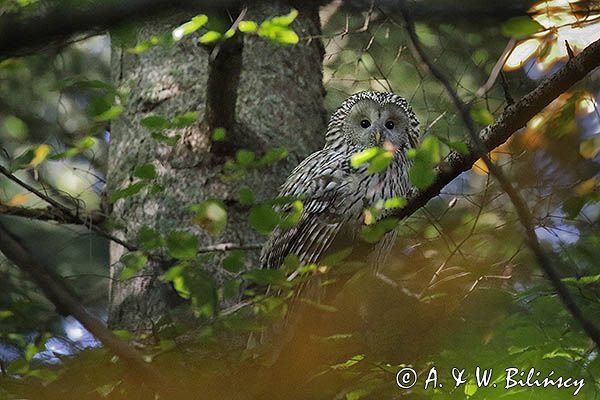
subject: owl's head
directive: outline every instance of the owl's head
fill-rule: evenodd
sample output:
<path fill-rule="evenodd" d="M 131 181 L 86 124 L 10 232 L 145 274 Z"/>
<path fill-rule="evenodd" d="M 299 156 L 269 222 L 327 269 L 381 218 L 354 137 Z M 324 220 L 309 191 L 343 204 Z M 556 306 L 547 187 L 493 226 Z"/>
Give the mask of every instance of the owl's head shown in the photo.
<path fill-rule="evenodd" d="M 330 120 L 326 137 L 327 145 L 334 144 L 341 140 L 360 149 L 364 149 L 376 146 L 389 146 L 399 150 L 404 150 L 417 147 L 419 139 L 419 123 L 407 101 L 400 96 L 393 93 L 365 91 L 354 94 L 344 101 L 340 107 L 335 111 Z"/>

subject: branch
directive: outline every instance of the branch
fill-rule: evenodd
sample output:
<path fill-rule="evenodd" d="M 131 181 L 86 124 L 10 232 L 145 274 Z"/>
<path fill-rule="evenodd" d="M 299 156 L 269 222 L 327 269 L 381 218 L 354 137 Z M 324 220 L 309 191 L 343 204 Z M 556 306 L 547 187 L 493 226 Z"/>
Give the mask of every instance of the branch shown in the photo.
<path fill-rule="evenodd" d="M 163 392 L 169 389 L 169 384 L 151 365 L 145 362 L 141 355 L 126 343 L 120 339 L 98 319 L 87 311 L 82 305 L 72 289 L 63 282 L 61 277 L 32 256 L 32 251 L 27 248 L 0 223 L 0 251 L 22 271 L 28 275 L 31 280 L 37 284 L 44 294 L 54 305 L 58 311 L 65 315 L 72 315 L 90 332 L 125 363 L 129 367 L 133 369 L 151 389 L 157 392 Z"/>
<path fill-rule="evenodd" d="M 52 45 L 65 45 L 84 35 L 99 34 L 111 29 L 120 27 L 129 23 L 142 21 L 154 17 L 184 11 L 193 11 L 205 13 L 219 12 L 266 1 L 261 0 L 128 0 L 126 1 L 98 1 L 85 7 L 55 6 L 42 15 L 30 17 L 21 17 L 17 14 L 8 14 L 0 17 L 0 60 L 9 57 L 27 55 Z M 501 20 L 526 13 L 529 2 L 525 0 L 508 5 L 504 4 L 495 5 L 487 3 L 456 7 L 451 4 L 424 4 L 415 2 L 409 5 L 416 18 L 421 18 L 429 21 L 443 19 L 444 22 L 460 20 L 468 21 L 474 18 Z M 327 4 L 331 0 L 280 0 L 292 6 L 299 7 L 315 6 Z M 354 9 L 366 11 L 374 5 L 372 0 L 344 2 Z M 376 4 L 392 13 L 397 13 L 399 1 L 380 1 Z"/>
<path fill-rule="evenodd" d="M 92 222 L 93 219 L 79 215 L 79 212 L 74 212 L 70 209 L 54 199 L 46 195 L 20 179 L 13 174 L 7 169 L 0 165 L 0 173 L 18 185 L 50 204 L 52 208 L 50 213 L 60 217 L 61 222 L 87 226 L 93 231 L 101 236 L 106 238 L 122 246 L 131 251 L 137 250 L 136 246 L 130 243 L 124 241 L 111 234 Z"/>
<path fill-rule="evenodd" d="M 406 23 L 406 27 L 409 38 L 416 52 L 421 60 L 428 68 L 431 73 L 444 87 L 458 110 L 471 138 L 471 153 L 483 159 L 490 172 L 498 181 L 502 188 L 506 192 L 515 208 L 521 224 L 525 231 L 527 243 L 534 255 L 540 267 L 544 272 L 556 290 L 559 298 L 565 307 L 576 321 L 581 325 L 588 336 L 595 342 L 596 346 L 600 345 L 600 330 L 595 323 L 586 317 L 565 285 L 547 253 L 542 249 L 535 232 L 535 224 L 534 219 L 524 199 L 518 191 L 514 188 L 509 180 L 498 166 L 491 161 L 488 155 L 489 148 L 489 135 L 486 140 L 485 130 L 481 137 L 477 132 L 469 111 L 469 106 L 462 101 L 453 87 L 444 75 L 431 60 L 421 46 L 415 31 L 414 24 L 407 10 L 401 10 Z M 595 42 L 584 51 L 578 65 L 571 65 L 573 70 L 585 76 L 583 65 L 588 65 L 590 69 L 597 65 L 600 59 L 600 42 Z M 534 92 L 544 86 L 548 87 L 552 78 L 542 83 Z M 526 107 L 522 99 L 514 106 L 518 109 L 519 105 Z M 595 60 L 586 60 L 585 56 L 595 55 Z M 569 64 L 561 71 L 564 78 L 564 70 L 569 68 Z M 547 100 L 552 100 L 548 95 Z M 533 92 L 524 98 L 531 96 Z"/>
<path fill-rule="evenodd" d="M 482 130 L 479 136 L 483 142 L 487 151 L 491 151 L 506 141 L 518 130 L 524 127 L 528 121 L 544 109 L 550 103 L 593 70 L 600 65 L 600 39 L 590 45 L 579 54 L 570 60 L 555 74 L 545 79 L 533 90 L 512 105 L 508 106 L 495 122 Z M 436 178 L 431 186 L 426 189 L 417 191 L 407 198 L 408 202 L 405 207 L 394 212 L 393 216 L 400 218 L 406 218 L 422 207 L 426 205 L 428 201 L 438 195 L 443 188 L 463 172 L 470 170 L 474 163 L 480 158 L 473 145 L 469 144 L 469 153 L 465 155 L 452 151 L 436 168 Z"/>
<path fill-rule="evenodd" d="M 70 218 L 65 216 L 63 213 L 59 212 L 51 206 L 46 208 L 31 208 L 12 206 L 0 204 L 0 214 L 3 215 L 15 216 L 42 221 L 54 221 L 60 223 L 69 224 L 73 222 Z M 87 224 L 100 224 L 105 221 L 105 216 L 99 213 L 93 213 L 86 217 L 83 217 Z"/>

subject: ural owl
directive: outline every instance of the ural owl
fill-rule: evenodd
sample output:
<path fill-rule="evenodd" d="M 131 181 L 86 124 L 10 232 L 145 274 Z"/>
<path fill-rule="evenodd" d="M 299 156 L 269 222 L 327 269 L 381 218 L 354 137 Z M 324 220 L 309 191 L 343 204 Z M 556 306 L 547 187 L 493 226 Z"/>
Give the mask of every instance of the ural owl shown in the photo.
<path fill-rule="evenodd" d="M 303 265 L 318 262 L 327 252 L 338 247 L 333 243 L 355 244 L 360 242 L 359 235 L 364 226 L 364 209 L 373 206 L 377 201 L 406 196 L 410 188 L 408 173 L 411 162 L 406 153 L 408 149 L 417 147 L 419 139 L 419 123 L 407 101 L 399 95 L 391 93 L 365 91 L 354 94 L 344 101 L 331 117 L 327 129 L 324 148 L 310 155 L 296 167 L 281 188 L 279 198 L 301 198 L 304 207 L 299 222 L 290 228 L 278 227 L 273 231 L 261 254 L 262 268 L 279 268 L 288 254 L 296 254 Z M 393 151 L 393 158 L 386 169 L 377 173 L 367 173 L 368 164 L 353 168 L 350 156 L 376 146 L 380 146 Z M 369 251 L 368 260 L 378 266 L 384 262 L 396 238 L 396 232 L 392 230 L 384 235 L 382 239 Z M 385 212 L 377 217 L 385 217 Z"/>

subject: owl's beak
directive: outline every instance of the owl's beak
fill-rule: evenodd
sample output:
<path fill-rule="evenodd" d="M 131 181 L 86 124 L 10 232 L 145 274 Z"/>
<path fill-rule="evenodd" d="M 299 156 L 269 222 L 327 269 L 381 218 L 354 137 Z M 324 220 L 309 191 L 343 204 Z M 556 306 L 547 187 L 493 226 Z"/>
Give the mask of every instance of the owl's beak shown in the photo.
<path fill-rule="evenodd" d="M 382 136 L 381 132 L 377 131 L 374 134 L 374 136 L 375 142 L 378 146 L 382 144 L 381 143 Z"/>

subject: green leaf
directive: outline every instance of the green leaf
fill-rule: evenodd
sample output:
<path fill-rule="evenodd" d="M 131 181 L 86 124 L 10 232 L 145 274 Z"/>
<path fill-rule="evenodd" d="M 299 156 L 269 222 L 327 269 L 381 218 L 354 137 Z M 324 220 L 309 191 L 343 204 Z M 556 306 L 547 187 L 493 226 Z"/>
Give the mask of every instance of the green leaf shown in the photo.
<path fill-rule="evenodd" d="M 180 135 L 168 136 L 162 134 L 158 132 L 153 132 L 151 135 L 152 138 L 158 142 L 163 143 L 171 147 L 172 147 L 176 146 L 178 142 L 181 137 Z"/>
<path fill-rule="evenodd" d="M 474 107 L 470 109 L 470 114 L 473 120 L 479 124 L 485 126 L 492 124 L 494 120 L 494 118 L 490 111 L 485 108 L 481 107 Z"/>
<path fill-rule="evenodd" d="M 194 17 L 189 21 L 183 24 L 176 28 L 172 32 L 172 36 L 173 40 L 177 41 L 185 36 L 190 34 L 198 30 L 208 22 L 208 17 L 203 14 Z"/>
<path fill-rule="evenodd" d="M 159 116 L 155 115 L 151 115 L 140 120 L 140 124 L 141 126 L 150 130 L 161 130 L 166 129 L 171 127 L 170 122 L 166 118 Z"/>
<path fill-rule="evenodd" d="M 194 123 L 198 120 L 199 114 L 199 113 L 195 111 L 191 111 L 180 115 L 178 115 L 172 119 L 171 124 L 172 127 L 177 128 L 182 128 L 190 125 Z"/>
<path fill-rule="evenodd" d="M 108 109 L 95 116 L 94 115 L 94 120 L 98 122 L 110 121 L 120 115 L 123 111 L 123 106 L 119 105 L 111 105 Z"/>
<path fill-rule="evenodd" d="M 409 171 L 409 178 L 413 184 L 420 189 L 424 189 L 430 186 L 434 181 L 436 175 L 433 169 L 440 160 L 440 152 L 438 139 L 433 136 L 427 136 L 422 143 L 417 149 L 411 149 L 406 153 L 410 158 L 414 160 L 413 164 Z"/>
<path fill-rule="evenodd" d="M 462 155 L 467 155 L 469 152 L 467 144 L 461 141 L 452 141 L 454 142 L 449 142 L 448 145 L 451 149 L 456 151 L 457 152 Z"/>
<path fill-rule="evenodd" d="M 163 276 L 163 280 L 172 283 L 174 288 L 181 297 L 187 299 L 191 300 L 193 310 L 197 315 L 210 317 L 214 315 L 216 311 L 218 301 L 216 288 L 212 279 L 203 271 L 188 264 L 179 264 L 167 270 Z"/>
<path fill-rule="evenodd" d="M 238 26 L 239 31 L 245 33 L 253 33 L 257 31 L 258 29 L 258 25 L 256 22 L 252 21 L 240 21 L 239 25 Z"/>
<path fill-rule="evenodd" d="M 511 37 L 522 38 L 530 35 L 537 32 L 545 29 L 542 25 L 532 19 L 528 16 L 518 16 L 520 17 L 515 17 L 508 20 L 501 25 L 501 31 L 504 36 Z"/>
<path fill-rule="evenodd" d="M 243 149 L 237 151 L 236 155 L 236 159 L 239 164 L 244 167 L 248 167 L 249 166 L 254 162 L 255 158 L 255 153 L 251 151 Z"/>
<path fill-rule="evenodd" d="M 400 208 L 404 207 L 407 203 L 407 201 L 405 198 L 397 197 L 387 199 L 384 203 L 384 207 L 387 209 Z"/>
<path fill-rule="evenodd" d="M 584 276 L 579 278 L 571 277 L 567 278 L 563 278 L 562 281 L 567 283 L 584 286 L 587 285 L 598 282 L 600 281 L 600 274 L 596 274 L 598 275 L 594 275 Z"/>
<path fill-rule="evenodd" d="M 243 269 L 244 265 L 244 252 L 240 250 L 235 250 L 229 255 L 223 259 L 223 268 L 232 273 L 238 273 Z"/>
<path fill-rule="evenodd" d="M 262 204 L 253 207 L 250 212 L 249 217 L 249 221 L 252 227 L 258 232 L 265 235 L 270 233 L 280 222 L 280 217 L 278 213 L 268 204 Z"/>
<path fill-rule="evenodd" d="M 476 383 L 471 382 L 467 382 L 464 388 L 464 392 L 467 397 L 473 396 L 477 391 L 478 389 Z"/>
<path fill-rule="evenodd" d="M 199 42 L 203 44 L 210 43 L 216 41 L 220 39 L 222 35 L 219 32 L 215 31 L 209 31 L 203 35 L 199 38 Z"/>
<path fill-rule="evenodd" d="M 120 261 L 124 266 L 120 276 L 120 280 L 123 281 L 131 278 L 141 270 L 145 265 L 147 261 L 147 257 L 139 251 L 127 253 L 121 257 Z"/>
<path fill-rule="evenodd" d="M 294 226 L 299 223 L 300 219 L 301 219 L 304 208 L 302 201 L 298 200 L 291 203 L 291 209 L 285 212 L 281 219 L 280 223 L 282 227 L 286 228 L 290 228 Z"/>
<path fill-rule="evenodd" d="M 17 117 L 13 115 L 9 115 L 3 118 L 2 126 L 3 130 L 13 139 L 20 140 L 27 138 L 28 128 L 24 121 Z"/>
<path fill-rule="evenodd" d="M 432 166 L 426 163 L 420 162 L 415 162 L 409 170 L 409 178 L 412 184 L 419 189 L 425 189 L 431 185 L 435 180 L 436 175 L 432 168 Z"/>
<path fill-rule="evenodd" d="M 258 166 L 268 166 L 274 163 L 286 158 L 288 155 L 288 150 L 285 148 L 275 148 L 267 151 L 261 158 L 258 162 Z"/>
<path fill-rule="evenodd" d="M 166 238 L 166 244 L 169 255 L 174 258 L 182 260 L 187 260 L 195 258 L 198 250 L 198 239 L 194 234 L 183 231 L 171 231 Z"/>
<path fill-rule="evenodd" d="M 226 299 L 235 299 L 238 295 L 240 291 L 241 284 L 241 280 L 237 279 L 227 281 L 223 287 L 223 297 Z"/>
<path fill-rule="evenodd" d="M 138 193 L 148 185 L 148 183 L 144 181 L 134 183 L 130 185 L 125 188 L 115 191 L 111 196 L 111 202 L 113 203 L 120 199 L 127 198 L 132 196 Z"/>
<path fill-rule="evenodd" d="M 385 170 L 389 165 L 393 159 L 393 153 L 388 151 L 382 151 L 370 161 L 369 166 L 367 169 L 367 174 L 372 174 L 381 172 Z"/>
<path fill-rule="evenodd" d="M 3 319 L 9 318 L 13 316 L 14 314 L 14 312 L 10 310 L 0 310 L 0 320 Z"/>
<path fill-rule="evenodd" d="M 321 265 L 333 266 L 338 264 L 344 260 L 352 254 L 353 248 L 351 247 L 346 247 L 341 250 L 327 256 L 322 259 L 319 263 Z"/>
<path fill-rule="evenodd" d="M 375 147 L 372 147 L 361 152 L 353 154 L 351 157 L 351 165 L 356 168 L 363 164 L 368 162 L 376 156 L 379 152 L 379 148 Z"/>
<path fill-rule="evenodd" d="M 378 242 L 382 238 L 385 233 L 389 232 L 394 229 L 397 225 L 399 221 L 397 218 L 386 218 L 379 221 L 374 224 L 369 225 L 363 228 L 360 234 L 361 239 L 368 243 L 374 243 Z"/>
<path fill-rule="evenodd" d="M 151 228 L 147 226 L 142 226 L 138 232 L 137 239 L 138 243 L 146 250 L 151 250 L 160 247 L 164 245 L 164 240 L 158 232 Z"/>
<path fill-rule="evenodd" d="M 285 27 L 289 26 L 297 17 L 299 13 L 297 9 L 291 9 L 290 13 L 286 15 L 273 17 L 270 21 L 272 24 L 280 26 Z"/>
<path fill-rule="evenodd" d="M 251 189 L 245 186 L 241 187 L 238 193 L 239 200 L 241 204 L 249 206 L 253 205 L 255 202 L 255 198 L 254 194 Z"/>
<path fill-rule="evenodd" d="M 192 219 L 192 222 L 204 229 L 212 235 L 217 235 L 223 232 L 227 223 L 227 211 L 221 200 L 215 199 L 209 199 L 190 206 L 190 211 L 195 214 Z"/>
<path fill-rule="evenodd" d="M 137 167 L 134 171 L 134 176 L 142 179 L 146 179 L 148 180 L 156 178 L 157 175 L 156 172 L 154 165 L 150 163 L 148 163 Z"/>
<path fill-rule="evenodd" d="M 268 286 L 287 287 L 291 286 L 291 283 L 287 281 L 287 277 L 283 271 L 275 269 L 257 269 L 248 272 L 242 275 L 243 279 L 254 282 L 259 285 Z"/>
<path fill-rule="evenodd" d="M 340 370 L 347 369 L 355 365 L 364 360 L 365 356 L 363 354 L 359 354 L 354 356 L 346 361 L 345 362 L 333 365 L 330 368 L 334 370 Z"/>
<path fill-rule="evenodd" d="M 223 128 L 217 128 L 213 131 L 212 140 L 215 141 L 221 141 L 225 140 L 226 136 L 226 130 Z"/>

